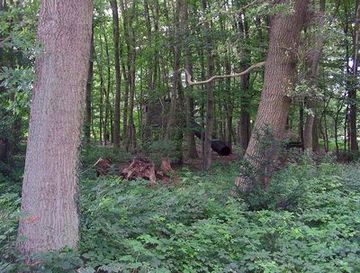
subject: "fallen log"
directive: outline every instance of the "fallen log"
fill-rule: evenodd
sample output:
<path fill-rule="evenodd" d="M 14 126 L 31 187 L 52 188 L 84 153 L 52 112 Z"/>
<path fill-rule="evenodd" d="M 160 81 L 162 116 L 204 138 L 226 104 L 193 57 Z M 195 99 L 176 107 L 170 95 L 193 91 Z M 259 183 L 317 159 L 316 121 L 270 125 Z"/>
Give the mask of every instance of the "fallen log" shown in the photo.
<path fill-rule="evenodd" d="M 216 139 L 213 135 L 213 139 L 211 141 L 211 146 L 212 150 L 219 154 L 221 156 L 227 156 L 231 154 L 231 150 L 229 146 L 225 143 L 223 141 Z M 195 122 L 192 122 L 192 126 L 191 129 L 195 136 L 199 138 L 200 139 L 204 139 L 205 134 L 204 133 L 201 126 Z"/>

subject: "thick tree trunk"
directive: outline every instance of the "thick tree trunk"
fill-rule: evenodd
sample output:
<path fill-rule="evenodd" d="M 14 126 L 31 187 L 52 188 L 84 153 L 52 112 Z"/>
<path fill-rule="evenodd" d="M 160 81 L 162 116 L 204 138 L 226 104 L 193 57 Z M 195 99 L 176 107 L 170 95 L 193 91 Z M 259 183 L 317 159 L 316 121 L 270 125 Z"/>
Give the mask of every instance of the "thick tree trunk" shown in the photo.
<path fill-rule="evenodd" d="M 79 222 L 76 205 L 78 149 L 80 142 L 80 133 L 82 125 L 82 111 L 85 103 L 86 81 L 88 73 L 90 52 L 92 20 L 92 0 L 48 0 L 41 3 L 40 16 L 38 27 L 38 42 L 44 47 L 44 52 L 37 57 L 36 66 L 37 79 L 34 86 L 33 92 L 29 135 L 23 184 L 21 209 L 23 214 L 19 225 L 18 242 L 20 251 L 26 255 L 51 250 L 57 250 L 66 247 L 76 247 L 79 237 Z"/>
<path fill-rule="evenodd" d="M 114 145 L 117 149 L 120 145 L 120 111 L 121 89 L 121 82 L 120 59 L 120 37 L 119 24 L 118 7 L 117 0 L 111 0 L 111 5 L 113 20 L 113 35 L 114 47 L 115 69 L 115 103 L 114 112 L 113 135 L 113 139 Z"/>
<path fill-rule="evenodd" d="M 294 3 L 294 13 L 290 14 L 284 14 L 280 13 L 275 15 L 271 18 L 269 49 L 265 69 L 265 81 L 260 103 L 254 128 L 245 157 L 257 168 L 261 166 L 262 161 L 275 160 L 277 156 L 277 147 L 278 143 L 273 143 L 275 150 L 267 152 L 268 158 L 264 158 L 262 148 L 262 137 L 265 136 L 267 130 L 269 129 L 273 137 L 275 142 L 281 141 L 284 136 L 284 132 L 290 104 L 290 100 L 287 96 L 288 92 L 292 87 L 296 71 L 297 55 L 297 48 L 299 44 L 300 32 L 303 26 L 307 12 L 308 0 L 296 0 Z M 278 1 L 278 2 L 292 4 L 289 0 Z M 250 189 L 247 187 L 253 185 L 243 185 L 245 190 Z"/>

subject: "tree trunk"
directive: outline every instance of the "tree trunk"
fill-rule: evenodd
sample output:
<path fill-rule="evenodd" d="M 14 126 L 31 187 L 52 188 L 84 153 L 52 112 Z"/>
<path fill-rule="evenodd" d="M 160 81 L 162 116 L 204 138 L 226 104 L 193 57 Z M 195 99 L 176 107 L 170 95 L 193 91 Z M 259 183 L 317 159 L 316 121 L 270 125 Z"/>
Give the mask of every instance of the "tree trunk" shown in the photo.
<path fill-rule="evenodd" d="M 318 31 L 317 30 L 314 39 L 314 46 L 308 54 L 307 63 L 308 70 L 307 74 L 307 78 L 311 86 L 316 86 L 318 83 L 319 65 L 322 55 L 323 48 L 325 40 L 325 35 Z M 307 117 L 305 123 L 303 135 L 303 139 L 304 151 L 311 152 L 315 151 L 314 145 L 313 134 L 315 117 L 316 113 L 316 107 L 317 103 L 310 98 L 308 98 L 305 105 L 311 112 Z M 317 28 L 321 29 L 325 22 L 325 0 L 320 0 L 320 8 L 316 18 Z"/>
<path fill-rule="evenodd" d="M 209 82 L 206 86 L 207 91 L 206 106 L 206 118 L 205 137 L 204 141 L 203 164 L 203 169 L 207 171 L 210 169 L 212 161 L 211 152 L 211 143 L 214 123 L 213 119 L 214 111 L 214 82 Z M 208 77 L 213 76 L 214 72 L 214 57 L 212 52 L 213 48 L 211 38 L 209 33 L 210 29 L 210 24 L 206 21 L 204 24 L 206 40 L 207 66 Z M 207 0 L 203 0 L 202 3 L 204 12 L 208 8 L 208 4 Z"/>
<path fill-rule="evenodd" d="M 182 116 L 183 110 L 183 99 L 181 82 L 180 74 L 181 56 L 183 43 L 181 39 L 185 28 L 184 23 L 184 0 L 176 0 L 174 27 L 174 33 L 175 43 L 173 47 L 174 62 L 173 67 L 174 71 L 173 84 L 171 95 L 171 105 L 167 127 L 166 134 L 166 138 L 174 142 L 176 152 L 178 156 L 177 161 L 182 162 L 182 151 L 183 131 L 182 133 L 183 125 L 183 120 L 184 122 L 186 117 Z"/>
<path fill-rule="evenodd" d="M 130 17 L 128 21 L 128 32 L 129 44 L 128 61 L 129 73 L 128 77 L 129 83 L 129 107 L 128 111 L 129 115 L 128 126 L 126 140 L 126 150 L 130 151 L 134 151 L 136 147 L 136 136 L 134 120 L 134 112 L 135 88 L 136 88 L 135 84 L 136 70 L 135 66 L 136 58 L 136 44 L 135 31 L 132 22 L 136 19 L 134 19 L 136 7 L 136 1 L 132 1 L 132 8 L 130 13 Z"/>
<path fill-rule="evenodd" d="M 249 111 L 250 105 L 249 91 L 250 85 L 250 74 L 246 74 L 241 76 L 240 80 L 241 98 L 240 108 L 239 131 L 239 138 L 241 149 L 244 154 L 249 144 L 251 134 L 250 121 L 250 115 Z M 237 20 L 240 38 L 246 42 L 248 39 L 248 26 L 245 15 L 244 13 L 240 13 Z M 249 49 L 246 45 L 240 45 L 239 48 L 241 53 L 240 67 L 241 72 L 245 70 L 249 67 L 250 61 L 250 57 L 251 53 Z"/>
<path fill-rule="evenodd" d="M 193 87 L 189 87 L 189 92 L 187 92 L 185 100 L 186 108 L 186 119 L 187 129 L 186 133 L 187 151 L 186 157 L 194 159 L 194 158 L 198 158 L 198 153 L 196 147 L 195 136 L 191 129 L 192 125 L 191 125 L 194 121 L 194 99 L 191 94 L 192 88 Z M 190 47 L 186 42 L 185 47 L 185 64 L 186 68 L 192 76 L 193 72 L 192 56 Z M 184 20 L 183 24 L 186 29 L 186 34 L 190 36 L 190 31 L 188 17 L 188 5 L 187 1 L 184 1 Z"/>
<path fill-rule="evenodd" d="M 104 135 L 104 144 L 106 145 L 110 142 L 110 138 L 109 125 L 111 125 L 111 119 L 110 114 L 111 116 L 110 93 L 111 89 L 112 91 L 111 84 L 111 73 L 110 60 L 109 45 L 106 33 L 104 30 L 104 35 L 105 49 L 106 57 L 107 77 L 107 87 L 105 90 L 105 108 L 104 129 L 103 131 Z"/>
<path fill-rule="evenodd" d="M 67 247 L 76 247 L 79 237 L 79 222 L 76 205 L 78 149 L 80 142 L 80 132 L 82 125 L 82 111 L 85 103 L 86 81 L 88 75 L 91 39 L 92 15 L 92 1 L 88 0 L 49 0 L 41 2 L 37 41 L 44 47 L 44 52 L 36 58 L 36 71 L 37 79 L 34 85 L 31 112 L 30 126 L 22 193 L 22 203 L 21 208 L 23 216 L 20 220 L 18 236 L 18 245 L 21 252 L 26 255 L 52 250 L 57 250 Z"/>
<path fill-rule="evenodd" d="M 233 108 L 233 99 L 231 85 L 231 80 L 232 79 L 228 78 L 225 84 L 226 88 L 225 93 L 225 102 L 224 106 L 225 114 L 225 124 L 224 137 L 226 144 L 230 147 L 228 148 L 232 149 L 232 128 Z M 230 56 L 228 55 L 225 59 L 225 73 L 227 74 L 231 74 L 231 69 Z"/>
<path fill-rule="evenodd" d="M 245 156 L 257 169 L 261 164 L 268 160 L 272 161 L 276 159 L 278 142 L 283 139 L 290 104 L 290 100 L 287 96 L 288 92 L 292 87 L 296 71 L 297 55 L 297 48 L 299 44 L 300 32 L 303 26 L 307 12 L 308 0 L 296 0 L 294 3 L 294 13 L 290 14 L 285 14 L 279 13 L 271 17 L 270 36 L 269 48 L 265 68 L 265 77 L 264 86 L 254 128 Z M 274 149 L 267 154 L 268 158 L 263 158 L 262 143 L 262 137 L 264 137 L 268 129 L 274 138 L 275 143 L 273 143 Z M 278 2 L 292 4 L 289 0 L 278 1 Z M 243 185 L 245 190 L 250 189 L 247 187 L 254 185 Z"/>
<path fill-rule="evenodd" d="M 355 23 L 353 37 L 353 52 L 352 61 L 353 59 L 352 71 L 350 88 L 348 96 L 350 101 L 349 118 L 349 137 L 350 151 L 355 153 L 358 149 L 357 134 L 357 97 L 358 79 L 357 81 L 358 69 L 359 44 L 360 32 L 360 8 L 359 1 L 356 1 L 355 10 Z"/>
<path fill-rule="evenodd" d="M 114 112 L 113 135 L 113 139 L 114 145 L 117 149 L 120 145 L 120 111 L 121 89 L 121 82 L 120 59 L 120 37 L 119 24 L 118 7 L 117 0 L 111 0 L 111 5 L 113 20 L 113 35 L 114 47 L 115 69 L 115 103 Z"/>
<path fill-rule="evenodd" d="M 91 48 L 89 66 L 89 67 L 86 90 L 86 109 L 85 120 L 84 133 L 85 141 L 88 145 L 89 144 L 91 139 L 91 134 L 92 114 L 92 93 L 93 75 L 94 59 L 93 61 L 95 49 L 94 48 L 94 37 L 92 32 L 91 43 Z"/>

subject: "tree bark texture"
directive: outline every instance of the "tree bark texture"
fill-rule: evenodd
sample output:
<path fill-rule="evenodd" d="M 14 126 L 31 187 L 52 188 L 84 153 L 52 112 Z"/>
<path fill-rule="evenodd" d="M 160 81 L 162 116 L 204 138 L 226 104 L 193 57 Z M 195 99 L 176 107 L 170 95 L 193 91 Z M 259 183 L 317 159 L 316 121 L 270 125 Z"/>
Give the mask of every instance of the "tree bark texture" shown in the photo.
<path fill-rule="evenodd" d="M 85 103 L 86 84 L 89 66 L 92 25 L 92 0 L 49 0 L 41 2 L 40 16 L 38 27 L 37 41 L 42 45 L 43 51 L 36 59 L 36 73 L 37 77 L 33 90 L 29 135 L 22 194 L 22 217 L 19 224 L 18 241 L 19 250 L 26 255 L 52 250 L 57 250 L 66 247 L 76 247 L 79 237 L 79 222 L 76 203 L 78 150 L 82 125 L 82 114 Z"/>
<path fill-rule="evenodd" d="M 261 137 L 268 128 L 276 141 L 282 140 L 284 133 L 291 99 L 287 96 L 288 92 L 292 87 L 296 71 L 297 55 L 297 49 L 299 44 L 300 32 L 303 26 L 307 12 L 308 0 L 297 0 L 292 4 L 290 0 L 277 1 L 280 3 L 286 3 L 294 5 L 294 13 L 288 14 L 279 13 L 271 17 L 269 48 L 265 68 L 265 80 L 260 103 L 254 128 L 246 153 L 245 157 L 256 166 L 259 164 L 253 160 L 262 154 L 261 147 Z M 276 151 L 271 153 L 271 159 L 276 159 Z"/>

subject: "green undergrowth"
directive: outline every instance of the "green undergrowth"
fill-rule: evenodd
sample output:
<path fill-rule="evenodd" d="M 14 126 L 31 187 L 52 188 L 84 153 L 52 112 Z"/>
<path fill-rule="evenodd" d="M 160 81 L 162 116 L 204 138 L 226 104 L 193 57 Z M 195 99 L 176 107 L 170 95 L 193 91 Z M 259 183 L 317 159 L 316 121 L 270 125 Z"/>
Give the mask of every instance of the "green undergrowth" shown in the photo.
<path fill-rule="evenodd" d="M 160 185 L 150 188 L 147 182 L 142 180 L 129 182 L 116 177 L 108 177 L 96 180 L 92 179 L 82 179 L 81 184 L 80 210 L 81 214 L 81 238 L 78 252 L 67 251 L 40 256 L 45 265 L 40 268 L 32 268 L 33 272 L 128 272 L 188 273 L 201 272 L 297 273 L 304 272 L 313 273 L 322 272 L 327 273 L 360 272 L 360 165 L 338 165 L 331 163 L 326 163 L 316 166 L 305 163 L 290 166 L 274 175 L 269 191 L 257 197 L 253 196 L 246 201 L 238 196 L 233 187 L 233 182 L 239 168 L 236 164 L 226 167 L 218 166 L 208 175 L 192 172 L 185 169 L 180 172 L 181 181 L 177 185 L 169 186 Z M 15 272 L 20 268 L 12 262 L 9 253 L 15 235 L 18 200 L 17 193 L 6 193 L 0 196 L 1 213 L 0 230 L 2 235 L 0 239 L 1 253 L 0 271 Z M 258 203 L 262 203 L 260 207 L 253 206 Z"/>

